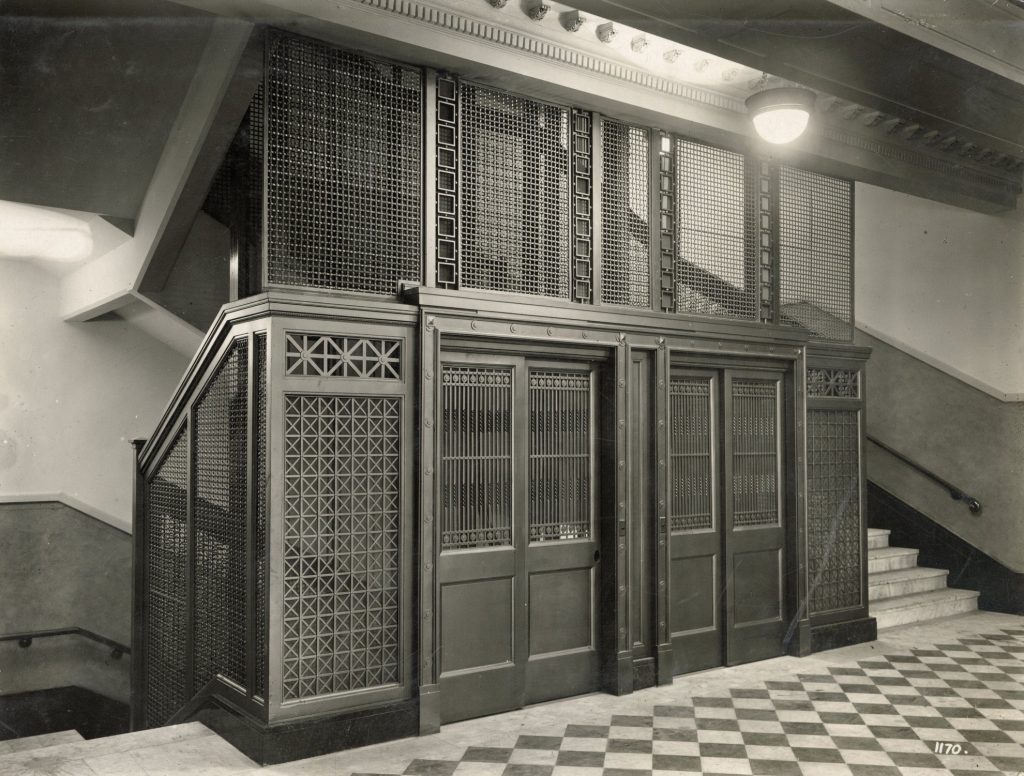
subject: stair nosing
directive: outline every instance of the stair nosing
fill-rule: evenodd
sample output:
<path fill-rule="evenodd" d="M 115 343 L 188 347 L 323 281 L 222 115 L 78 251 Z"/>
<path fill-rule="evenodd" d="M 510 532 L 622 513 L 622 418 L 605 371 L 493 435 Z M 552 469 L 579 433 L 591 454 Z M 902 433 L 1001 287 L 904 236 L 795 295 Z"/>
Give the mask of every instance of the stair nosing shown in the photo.
<path fill-rule="evenodd" d="M 929 567 L 915 566 L 902 569 L 893 569 L 868 573 L 868 586 L 878 586 L 895 582 L 929 578 L 939 576 L 948 576 L 948 570 Z"/>
<path fill-rule="evenodd" d="M 940 602 L 944 600 L 962 600 L 980 597 L 980 592 L 948 587 L 937 590 L 927 591 L 888 598 L 879 599 L 869 603 L 869 613 L 873 607 L 878 611 L 893 611 L 908 608 L 912 608 L 918 605 Z M 879 607 L 878 604 L 887 604 Z"/>
<path fill-rule="evenodd" d="M 0 769 L 15 763 L 29 762 L 42 757 L 70 761 L 78 760 L 88 757 L 119 753 L 149 746 L 155 746 L 209 736 L 217 734 L 200 722 L 194 721 L 181 724 L 125 733 L 96 739 L 87 739 L 34 749 L 23 750 L 0 755 Z M 133 742 L 150 738 L 157 739 L 152 743 L 145 741 L 138 746 L 133 745 L 118 747 L 115 743 L 112 751 L 96 751 L 111 748 L 112 743 L 130 738 Z M 169 731 L 178 730 L 188 734 L 170 738 Z M 166 741 L 161 741 L 161 737 L 167 737 Z M 181 730 L 188 727 L 187 731 Z"/>

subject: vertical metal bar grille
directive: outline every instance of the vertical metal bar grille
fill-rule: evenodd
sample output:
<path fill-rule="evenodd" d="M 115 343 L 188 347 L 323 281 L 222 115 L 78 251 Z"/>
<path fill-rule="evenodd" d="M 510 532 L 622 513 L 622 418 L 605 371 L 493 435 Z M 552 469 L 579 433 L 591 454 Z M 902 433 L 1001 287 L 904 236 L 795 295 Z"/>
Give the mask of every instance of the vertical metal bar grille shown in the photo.
<path fill-rule="evenodd" d="M 779 482 L 778 391 L 776 382 L 752 379 L 733 379 L 732 384 L 732 420 L 733 464 L 732 483 L 734 527 L 759 527 L 779 524 Z"/>
<path fill-rule="evenodd" d="M 145 502 L 146 535 L 145 556 L 146 589 L 143 612 L 145 627 L 145 683 L 144 718 L 146 726 L 157 726 L 164 723 L 188 701 L 190 688 L 185 674 L 187 647 L 185 638 L 187 609 L 186 570 L 188 547 L 187 525 L 188 453 L 183 430 L 172 443 L 164 460 L 146 485 Z"/>
<path fill-rule="evenodd" d="M 532 370 L 529 377 L 530 442 L 529 457 L 529 529 L 531 541 L 588 538 L 591 533 L 592 490 L 591 409 L 591 375 L 587 373 L 569 371 Z"/>
<path fill-rule="evenodd" d="M 197 691 L 219 673 L 241 686 L 245 687 L 246 578 L 247 488 L 247 370 L 248 348 L 245 338 L 233 344 L 196 406 L 193 437 L 194 485 L 194 516 L 193 601 L 195 624 L 193 691 Z"/>
<path fill-rule="evenodd" d="M 512 459 L 512 369 L 452 365 L 443 367 L 441 405 L 442 417 L 440 482 L 441 550 L 512 544 L 512 492 L 513 482 Z"/>
<path fill-rule="evenodd" d="M 860 435 L 858 410 L 808 410 L 808 563 L 810 586 L 810 612 L 817 613 L 858 606 L 862 603 L 861 578 L 861 523 L 859 445 Z"/>
<path fill-rule="evenodd" d="M 458 84 L 454 78 L 438 75 L 436 85 L 436 190 L 436 283 L 439 288 L 454 289 L 458 287 L 459 279 L 459 97 Z"/>
<path fill-rule="evenodd" d="M 400 399 L 347 396 L 287 395 L 285 411 L 284 608 L 284 698 L 288 700 L 389 685 L 400 681 L 400 424 Z"/>
<path fill-rule="evenodd" d="M 418 69 L 377 61 L 309 39 L 278 34 L 271 40 L 266 77 L 267 120 L 267 257 L 269 282 L 393 295 L 402 280 L 418 281 L 421 276 L 422 240 L 422 73 Z"/>
<path fill-rule="evenodd" d="M 745 228 L 745 160 L 741 154 L 688 140 L 676 138 L 676 161 L 678 216 L 676 274 L 676 312 L 750 320 L 759 320 L 759 307 L 756 284 L 752 284 L 748 268 L 751 250 Z"/>
<path fill-rule="evenodd" d="M 573 300 L 580 303 L 591 303 L 593 299 L 593 243 L 592 136 L 593 116 L 590 112 L 572 109 L 572 170 L 573 204 L 572 227 L 573 236 L 572 253 L 572 292 Z"/>
<path fill-rule="evenodd" d="M 852 336 L 851 284 L 852 278 L 852 233 L 851 224 L 852 186 L 850 182 L 815 173 L 784 166 L 779 171 L 779 256 L 781 323 L 804 328 L 816 338 L 831 340 L 850 340 Z"/>
<path fill-rule="evenodd" d="M 669 506 L 670 528 L 672 532 L 704 531 L 714 528 L 713 519 L 714 500 L 713 489 L 713 446 L 711 377 L 680 377 L 670 379 L 670 483 Z"/>
<path fill-rule="evenodd" d="M 603 151 L 603 175 L 601 197 L 602 219 L 602 303 L 645 308 L 650 308 L 650 257 L 649 253 L 650 171 L 649 130 L 605 120 L 601 124 Z"/>
<path fill-rule="evenodd" d="M 461 286 L 466 287 L 563 298 L 569 298 L 569 113 L 567 109 L 462 82 L 460 88 L 461 152 Z"/>
<path fill-rule="evenodd" d="M 254 405 L 253 410 L 255 431 L 254 450 L 254 522 L 253 537 L 254 571 L 255 649 L 256 679 L 255 694 L 266 699 L 267 654 L 266 649 L 268 621 L 267 576 L 267 383 L 266 334 L 260 333 L 255 336 L 254 347 Z"/>

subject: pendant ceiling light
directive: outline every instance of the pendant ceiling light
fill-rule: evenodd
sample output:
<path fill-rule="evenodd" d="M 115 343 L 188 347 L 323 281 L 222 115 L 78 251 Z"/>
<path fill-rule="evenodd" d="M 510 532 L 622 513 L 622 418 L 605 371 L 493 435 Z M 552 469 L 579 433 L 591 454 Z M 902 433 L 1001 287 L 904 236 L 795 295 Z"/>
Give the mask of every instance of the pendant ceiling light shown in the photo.
<path fill-rule="evenodd" d="M 789 143 L 801 136 L 806 129 L 815 100 L 815 94 L 809 90 L 797 87 L 779 87 L 758 92 L 747 98 L 746 105 L 755 129 L 759 136 L 770 143 L 777 144 Z"/>

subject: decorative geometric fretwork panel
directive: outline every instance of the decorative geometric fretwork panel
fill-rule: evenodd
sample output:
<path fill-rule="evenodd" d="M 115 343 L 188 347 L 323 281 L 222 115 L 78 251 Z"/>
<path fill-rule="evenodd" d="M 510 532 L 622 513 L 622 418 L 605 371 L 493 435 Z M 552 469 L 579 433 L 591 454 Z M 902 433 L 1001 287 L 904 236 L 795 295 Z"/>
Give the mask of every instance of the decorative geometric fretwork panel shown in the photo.
<path fill-rule="evenodd" d="M 440 433 L 441 457 L 439 487 L 441 550 L 512 544 L 512 409 L 513 393 L 511 368 L 447 365 L 443 367 L 441 393 L 442 423 Z"/>
<path fill-rule="evenodd" d="M 759 320 L 759 306 L 753 257 L 745 226 L 745 159 L 741 154 L 676 137 L 676 162 L 678 217 L 676 276 L 676 312 L 751 320 Z"/>
<path fill-rule="evenodd" d="M 733 527 L 768 526 L 778 524 L 780 516 L 779 493 L 779 433 L 778 390 L 776 381 L 737 378 L 732 381 L 732 419 L 733 471 L 732 475 Z"/>
<path fill-rule="evenodd" d="M 711 379 L 707 377 L 677 377 L 670 380 L 670 461 L 669 502 L 670 529 L 675 532 L 708 530 L 714 528 L 713 519 L 714 498 L 713 494 L 712 441 L 713 435 Z"/>
<path fill-rule="evenodd" d="M 266 83 L 266 210 L 267 272 L 270 283 L 395 295 L 401 280 L 418 281 L 421 276 L 422 238 L 422 73 L 418 69 L 374 60 L 315 40 L 275 33 L 270 41 Z"/>
<path fill-rule="evenodd" d="M 591 378 L 589 373 L 568 371 L 534 370 L 529 376 L 530 445 L 529 452 L 529 528 L 531 541 L 589 538 L 592 515 Z"/>
<path fill-rule="evenodd" d="M 439 288 L 454 289 L 458 287 L 459 277 L 459 237 L 458 233 L 459 215 L 459 112 L 458 85 L 455 79 L 439 75 L 436 84 L 436 153 L 437 157 L 436 180 L 437 191 L 436 208 L 436 283 Z"/>
<path fill-rule="evenodd" d="M 650 240 L 649 217 L 650 167 L 649 130 L 605 120 L 601 124 L 603 147 L 603 175 L 601 197 L 602 219 L 602 288 L 601 299 L 603 303 L 645 308 L 650 307 Z"/>
<path fill-rule="evenodd" d="M 858 606 L 862 603 L 862 570 L 859 448 L 860 444 L 859 412 L 855 410 L 828 410 L 810 409 L 808 413 L 807 437 L 808 443 L 808 559 L 810 598 L 810 611 L 817 613 Z"/>
<path fill-rule="evenodd" d="M 807 397 L 850 398 L 854 399 L 859 398 L 859 370 L 832 368 L 808 368 L 807 373 Z"/>
<path fill-rule="evenodd" d="M 286 336 L 286 375 L 392 379 L 401 379 L 401 341 L 396 339 L 347 337 L 338 335 L 323 335 L 288 332 Z"/>
<path fill-rule="evenodd" d="M 571 114 L 572 124 L 572 157 L 573 204 L 572 225 L 573 234 L 572 255 L 572 299 L 580 303 L 591 303 L 593 288 L 593 238 L 592 139 L 593 116 L 590 112 L 573 109 Z"/>
<path fill-rule="evenodd" d="M 145 499 L 145 540 L 144 557 L 146 576 L 145 603 L 143 609 L 145 636 L 145 691 L 144 710 L 145 726 L 161 726 L 186 703 L 191 694 L 185 673 L 187 657 L 186 634 L 187 591 L 185 586 L 188 552 L 187 521 L 188 456 L 184 430 L 173 442 L 163 462 L 146 484 Z"/>
<path fill-rule="evenodd" d="M 246 584 L 247 482 L 246 466 L 248 437 L 247 384 L 248 340 L 240 339 L 235 341 L 196 406 L 193 437 L 194 511 L 193 605 L 195 622 L 193 691 L 198 691 L 219 672 L 244 688 L 246 680 Z"/>
<path fill-rule="evenodd" d="M 267 638 L 267 513 L 267 380 L 266 333 L 257 333 L 254 339 L 254 399 L 253 415 L 254 419 L 254 485 L 253 502 L 254 506 L 253 539 L 255 628 L 256 684 L 254 690 L 259 697 L 266 698 L 267 654 L 266 650 Z"/>
<path fill-rule="evenodd" d="M 851 296 L 852 254 L 852 186 L 850 182 L 811 172 L 784 166 L 779 169 L 779 252 L 780 314 L 782 323 L 805 328 L 814 338 L 830 340 L 848 340 L 852 339 Z"/>
<path fill-rule="evenodd" d="M 461 154 L 459 165 L 461 180 L 461 287 L 563 298 L 569 298 L 569 113 L 567 109 L 462 82 L 460 86 Z"/>
<path fill-rule="evenodd" d="M 288 395 L 285 408 L 285 435 L 283 671 L 284 699 L 289 700 L 393 684 L 400 681 L 400 400 L 396 398 L 312 395 Z"/>

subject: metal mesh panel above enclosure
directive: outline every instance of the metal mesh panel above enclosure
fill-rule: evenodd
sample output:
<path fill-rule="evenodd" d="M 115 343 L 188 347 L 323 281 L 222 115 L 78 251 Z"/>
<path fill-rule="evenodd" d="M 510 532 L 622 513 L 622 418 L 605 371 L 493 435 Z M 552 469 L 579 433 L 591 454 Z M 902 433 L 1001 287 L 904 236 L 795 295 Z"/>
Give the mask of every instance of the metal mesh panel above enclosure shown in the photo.
<path fill-rule="evenodd" d="M 646 308 L 650 306 L 650 207 L 649 202 L 650 180 L 650 142 L 648 130 L 605 120 L 601 125 L 603 149 L 603 175 L 601 195 L 602 281 L 601 299 L 603 303 Z"/>
<path fill-rule="evenodd" d="M 783 166 L 779 172 L 779 274 L 781 323 L 805 328 L 814 338 L 829 340 L 850 340 L 852 336 L 851 290 L 852 286 L 852 186 L 850 182 L 811 172 Z"/>
<path fill-rule="evenodd" d="M 188 499 L 188 459 L 186 435 L 183 430 L 177 436 L 155 474 L 147 481 L 145 489 L 144 563 L 147 582 L 143 609 L 145 644 L 143 663 L 145 671 L 143 714 L 146 727 L 162 725 L 187 702 L 190 690 L 186 676 L 186 629 L 187 607 L 186 572 L 188 553 L 187 517 Z"/>
<path fill-rule="evenodd" d="M 677 137 L 676 158 L 678 226 L 676 269 L 676 312 L 750 320 L 759 320 L 758 289 L 753 241 L 749 237 L 745 218 L 746 188 L 745 158 L 741 154 Z"/>
<path fill-rule="evenodd" d="M 421 274 L 422 238 L 422 72 L 418 69 L 375 60 L 310 39 L 278 34 L 271 37 L 266 78 L 267 276 L 270 283 L 394 295 L 401 280 L 419 281 Z"/>
<path fill-rule="evenodd" d="M 196 406 L 193 439 L 194 483 L 194 523 L 193 594 L 195 625 L 193 690 L 198 691 L 218 673 L 244 687 L 246 682 L 246 640 L 247 498 L 248 394 L 247 385 L 248 339 L 241 339 L 234 342 Z"/>
<path fill-rule="evenodd" d="M 461 286 L 466 287 L 565 298 L 569 297 L 569 112 L 564 108 L 463 82 L 460 86 L 461 146 L 459 169 L 461 177 Z"/>

